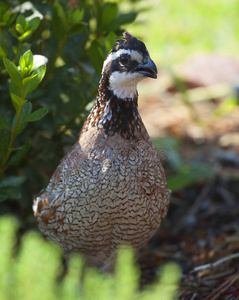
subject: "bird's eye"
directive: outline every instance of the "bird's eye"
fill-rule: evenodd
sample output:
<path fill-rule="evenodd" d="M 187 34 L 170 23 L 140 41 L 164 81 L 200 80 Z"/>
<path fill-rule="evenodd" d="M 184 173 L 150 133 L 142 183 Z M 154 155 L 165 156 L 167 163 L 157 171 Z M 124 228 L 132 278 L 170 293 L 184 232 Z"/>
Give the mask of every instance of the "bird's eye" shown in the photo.
<path fill-rule="evenodd" d="M 123 55 L 120 56 L 120 61 L 123 65 L 127 64 L 129 60 L 127 56 Z"/>

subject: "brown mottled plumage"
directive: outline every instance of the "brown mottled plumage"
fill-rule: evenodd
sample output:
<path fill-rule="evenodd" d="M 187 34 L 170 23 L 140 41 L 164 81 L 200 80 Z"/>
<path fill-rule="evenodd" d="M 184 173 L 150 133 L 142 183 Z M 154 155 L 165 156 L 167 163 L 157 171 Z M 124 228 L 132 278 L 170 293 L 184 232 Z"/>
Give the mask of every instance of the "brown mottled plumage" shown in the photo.
<path fill-rule="evenodd" d="M 96 102 L 90 114 L 85 123 L 77 142 L 62 160 L 51 178 L 48 186 L 37 198 L 33 206 L 35 216 L 40 229 L 49 240 L 56 242 L 61 246 L 66 254 L 77 252 L 84 253 L 87 266 L 104 266 L 106 270 L 112 269 L 117 248 L 121 244 L 131 244 L 136 250 L 145 245 L 158 228 L 166 214 L 169 202 L 169 192 L 167 188 L 165 176 L 160 160 L 154 148 L 139 114 L 137 104 L 138 97 L 136 87 L 138 82 L 146 77 L 156 78 L 156 66 L 150 58 L 144 43 L 128 33 L 124 33 L 124 39 L 119 40 L 107 57 L 104 64 Z"/>

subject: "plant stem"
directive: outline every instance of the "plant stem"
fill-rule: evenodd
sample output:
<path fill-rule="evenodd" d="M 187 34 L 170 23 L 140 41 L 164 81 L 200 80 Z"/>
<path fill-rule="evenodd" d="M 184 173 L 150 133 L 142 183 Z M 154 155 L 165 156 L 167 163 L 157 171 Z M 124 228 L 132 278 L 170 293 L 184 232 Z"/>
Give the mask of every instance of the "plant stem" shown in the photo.
<path fill-rule="evenodd" d="M 4 28 L 2 26 L 1 31 L 2 40 L 4 55 L 5 53 L 5 57 L 7 57 L 7 48 L 5 36 L 4 32 Z"/>
<path fill-rule="evenodd" d="M 21 50 L 22 44 L 24 42 L 20 41 L 19 41 L 18 45 L 17 50 L 14 57 L 12 61 L 14 64 L 16 62 L 17 58 L 19 55 Z"/>
<path fill-rule="evenodd" d="M 0 179 L 7 168 L 7 166 L 10 156 L 11 155 L 13 146 L 18 133 L 20 121 L 21 116 L 22 112 L 23 104 L 19 109 L 17 113 L 17 116 L 15 125 L 13 131 L 11 131 L 11 136 L 10 141 L 7 152 L 3 160 L 2 167 L 0 171 Z M 26 86 L 23 86 L 21 92 L 21 96 L 24 101 L 25 99 L 25 92 Z"/>

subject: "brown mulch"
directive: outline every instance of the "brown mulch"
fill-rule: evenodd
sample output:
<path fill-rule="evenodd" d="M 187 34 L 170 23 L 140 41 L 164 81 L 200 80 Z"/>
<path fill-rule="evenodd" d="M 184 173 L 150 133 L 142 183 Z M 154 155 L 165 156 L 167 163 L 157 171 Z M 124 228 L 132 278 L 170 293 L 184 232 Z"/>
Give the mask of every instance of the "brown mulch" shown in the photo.
<path fill-rule="evenodd" d="M 239 253 L 239 188 L 238 181 L 234 181 L 227 178 L 216 177 L 210 179 L 206 182 L 198 183 L 181 191 L 172 194 L 170 209 L 166 218 L 160 229 L 150 242 L 142 251 L 140 257 L 140 264 L 142 271 L 142 285 L 154 282 L 157 276 L 158 268 L 164 263 L 170 261 L 176 261 L 180 266 L 182 271 L 182 275 L 179 294 L 179 299 L 237 299 L 239 296 L 239 256 L 233 259 L 232 254 Z M 213 265 L 197 270 L 195 268 L 206 264 L 219 262 L 215 267 Z M 223 258 L 227 259 L 223 262 L 218 261 Z"/>

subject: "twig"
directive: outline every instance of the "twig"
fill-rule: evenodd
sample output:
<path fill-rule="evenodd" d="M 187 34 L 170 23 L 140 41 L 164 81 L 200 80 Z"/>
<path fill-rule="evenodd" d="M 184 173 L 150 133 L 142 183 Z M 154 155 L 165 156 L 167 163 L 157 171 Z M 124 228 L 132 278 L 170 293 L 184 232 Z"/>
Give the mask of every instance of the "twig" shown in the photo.
<path fill-rule="evenodd" d="M 229 255 L 218 260 L 213 263 L 210 263 L 199 266 L 194 268 L 191 272 L 191 273 L 201 271 L 203 271 L 207 269 L 211 269 L 216 267 L 221 264 L 227 261 L 237 258 L 239 258 L 239 253 L 235 253 L 230 255 Z"/>
<path fill-rule="evenodd" d="M 217 288 L 211 293 L 206 297 L 205 296 L 204 300 L 214 300 L 218 299 L 219 296 L 224 292 L 235 282 L 239 279 L 239 275 L 237 274 L 232 276 L 229 279 L 224 282 Z"/>
<path fill-rule="evenodd" d="M 191 300 L 192 300 L 196 299 L 197 295 L 197 293 L 194 293 L 190 299 Z"/>
<path fill-rule="evenodd" d="M 18 46 L 16 52 L 12 61 L 14 63 L 15 63 L 21 51 L 22 45 L 23 44 L 22 40 L 18 42 Z"/>

